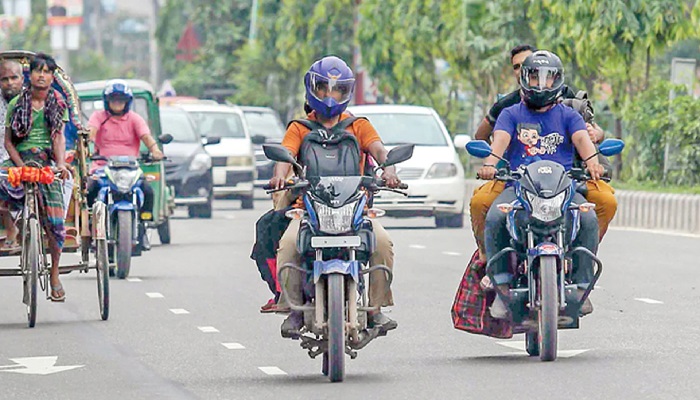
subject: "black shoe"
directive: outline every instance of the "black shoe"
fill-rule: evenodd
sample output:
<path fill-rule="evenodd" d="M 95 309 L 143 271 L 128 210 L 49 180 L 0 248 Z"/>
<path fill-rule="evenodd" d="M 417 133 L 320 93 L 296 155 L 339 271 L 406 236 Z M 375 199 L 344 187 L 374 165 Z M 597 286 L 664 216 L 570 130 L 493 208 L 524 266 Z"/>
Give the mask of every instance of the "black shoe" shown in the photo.
<path fill-rule="evenodd" d="M 371 316 L 369 323 L 370 328 L 379 328 L 381 332 L 386 332 L 390 330 L 396 329 L 398 327 L 398 323 L 385 315 L 385 314 L 379 312 Z"/>
<path fill-rule="evenodd" d="M 281 326 L 281 333 L 282 337 L 287 338 L 297 338 L 301 335 L 300 331 L 304 325 L 303 312 L 299 311 L 292 311 L 288 317 L 286 318 Z"/>

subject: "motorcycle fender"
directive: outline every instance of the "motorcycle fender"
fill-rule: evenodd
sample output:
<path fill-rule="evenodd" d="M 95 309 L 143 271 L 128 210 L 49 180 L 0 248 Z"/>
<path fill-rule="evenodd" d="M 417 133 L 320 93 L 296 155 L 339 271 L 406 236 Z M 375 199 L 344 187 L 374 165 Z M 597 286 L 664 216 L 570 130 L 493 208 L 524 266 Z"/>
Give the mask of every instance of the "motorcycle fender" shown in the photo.
<path fill-rule="evenodd" d="M 137 203 L 139 208 L 142 208 L 144 203 L 144 198 L 145 198 L 143 190 L 138 186 L 137 186 L 133 188 L 134 194 L 136 195 Z"/>
<path fill-rule="evenodd" d="M 135 210 L 134 204 L 130 202 L 125 201 L 121 201 L 117 203 L 115 203 L 110 205 L 110 213 L 112 213 L 116 211 L 131 211 Z"/>
<path fill-rule="evenodd" d="M 322 261 L 314 261 L 313 267 L 314 273 L 314 284 L 317 283 L 321 276 L 322 275 L 337 273 L 351 276 L 355 282 L 358 282 L 359 276 L 360 265 L 359 261 L 348 261 L 337 259 Z"/>
<path fill-rule="evenodd" d="M 539 244 L 535 247 L 528 250 L 528 258 L 533 259 L 542 256 L 551 256 L 553 255 L 562 258 L 563 256 L 563 252 L 561 248 L 557 245 L 553 243 L 549 242 L 544 242 Z"/>
<path fill-rule="evenodd" d="M 109 191 L 110 190 L 108 186 L 104 186 L 102 187 L 101 187 L 98 193 L 97 199 L 102 202 L 106 204 L 107 202 L 108 195 Z"/>

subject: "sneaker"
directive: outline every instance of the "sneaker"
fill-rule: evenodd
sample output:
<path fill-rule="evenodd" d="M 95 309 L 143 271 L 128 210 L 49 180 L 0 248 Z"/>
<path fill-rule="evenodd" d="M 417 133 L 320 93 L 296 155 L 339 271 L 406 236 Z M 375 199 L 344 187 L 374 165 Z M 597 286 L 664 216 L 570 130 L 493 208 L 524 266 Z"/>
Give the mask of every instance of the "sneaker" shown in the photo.
<path fill-rule="evenodd" d="M 385 314 L 379 312 L 372 315 L 370 319 L 370 324 L 369 324 L 371 328 L 378 328 L 384 332 L 398 328 L 398 323 L 385 315 Z"/>
<path fill-rule="evenodd" d="M 493 319 L 507 319 L 509 312 L 509 307 L 502 299 L 497 293 L 496 296 L 490 308 L 490 313 Z M 498 285 L 499 291 L 509 291 L 509 285 Z"/>
<path fill-rule="evenodd" d="M 584 316 L 589 314 L 593 312 L 593 306 L 589 296 L 586 300 L 585 300 L 581 306 L 580 311 L 581 316 Z M 586 291 L 582 289 L 578 289 L 577 292 L 579 302 L 585 292 Z"/>
<path fill-rule="evenodd" d="M 300 331 L 304 324 L 303 313 L 299 311 L 294 311 L 286 318 L 281 326 L 281 333 L 282 337 L 287 338 L 297 338 L 301 335 Z"/>

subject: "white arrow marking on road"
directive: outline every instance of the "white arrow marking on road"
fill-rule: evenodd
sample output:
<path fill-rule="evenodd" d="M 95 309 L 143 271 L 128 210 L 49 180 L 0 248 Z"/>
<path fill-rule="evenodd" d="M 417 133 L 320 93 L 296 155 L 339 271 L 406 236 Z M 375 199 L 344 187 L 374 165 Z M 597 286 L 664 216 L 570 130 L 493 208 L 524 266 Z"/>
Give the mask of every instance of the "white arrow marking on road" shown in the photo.
<path fill-rule="evenodd" d="M 462 254 L 458 252 L 454 252 L 444 251 L 446 252 L 442 252 L 442 254 L 453 256 L 459 256 Z"/>
<path fill-rule="evenodd" d="M 268 375 L 286 375 L 288 374 L 279 368 L 274 366 L 269 366 L 271 367 L 258 367 L 261 371 Z"/>
<path fill-rule="evenodd" d="M 648 298 L 635 298 L 635 300 L 649 304 L 663 304 L 663 302 L 661 301 Z"/>
<path fill-rule="evenodd" d="M 132 282 L 141 282 L 143 281 L 139 278 L 135 278 L 136 277 L 132 278 L 127 278 L 127 281 Z"/>
<path fill-rule="evenodd" d="M 189 312 L 187 310 L 183 309 L 170 309 L 170 311 L 174 314 L 189 314 Z"/>
<path fill-rule="evenodd" d="M 198 327 L 199 330 L 205 333 L 215 333 L 220 331 L 214 327 L 210 326 L 204 326 L 202 327 Z"/>
<path fill-rule="evenodd" d="M 503 341 L 501 342 L 495 342 L 498 344 L 506 347 L 515 349 L 521 351 L 517 353 L 509 353 L 509 355 L 527 355 L 525 348 L 525 341 Z M 574 357 L 585 352 L 589 351 L 591 349 L 584 349 L 580 350 L 557 350 L 557 356 L 564 358 L 569 358 Z"/>
<path fill-rule="evenodd" d="M 228 349 L 235 350 L 244 349 L 246 348 L 242 345 L 238 343 L 222 343 L 222 345 Z"/>
<path fill-rule="evenodd" d="M 6 372 L 37 375 L 47 375 L 83 367 L 85 365 L 63 366 L 55 366 L 58 356 L 48 356 L 46 357 L 34 357 L 10 359 L 10 361 L 15 362 L 17 365 L 0 366 L 0 372 Z"/>
<path fill-rule="evenodd" d="M 413 244 L 414 245 L 410 245 L 409 247 L 415 249 L 424 249 L 427 247 L 423 245 L 419 245 Z"/>
<path fill-rule="evenodd" d="M 164 298 L 164 296 L 160 293 L 154 292 L 150 292 L 152 293 L 146 293 L 146 295 L 150 298 Z"/>

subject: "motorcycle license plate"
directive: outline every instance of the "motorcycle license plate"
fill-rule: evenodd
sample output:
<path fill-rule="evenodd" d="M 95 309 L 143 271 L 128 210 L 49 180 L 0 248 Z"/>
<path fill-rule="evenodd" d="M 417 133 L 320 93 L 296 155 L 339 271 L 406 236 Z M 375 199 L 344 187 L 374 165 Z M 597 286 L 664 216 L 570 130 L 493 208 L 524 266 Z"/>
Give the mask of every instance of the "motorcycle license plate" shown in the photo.
<path fill-rule="evenodd" d="M 342 248 L 359 247 L 361 244 L 361 238 L 358 236 L 319 236 L 311 238 L 311 248 Z"/>

